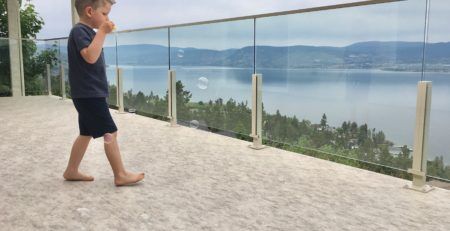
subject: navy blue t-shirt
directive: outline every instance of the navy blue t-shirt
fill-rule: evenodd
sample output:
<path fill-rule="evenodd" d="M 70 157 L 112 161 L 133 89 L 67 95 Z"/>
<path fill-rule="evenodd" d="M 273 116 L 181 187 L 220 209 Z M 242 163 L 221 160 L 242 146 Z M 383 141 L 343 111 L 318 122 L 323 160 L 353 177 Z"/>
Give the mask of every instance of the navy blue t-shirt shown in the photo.
<path fill-rule="evenodd" d="M 68 43 L 69 80 L 72 98 L 89 98 L 108 97 L 108 86 L 105 67 L 105 61 L 103 51 L 102 52 L 96 63 L 92 64 L 87 63 L 83 58 L 80 53 L 81 50 L 88 47 L 93 40 L 96 34 L 94 30 L 88 26 L 78 22 L 72 29 L 69 36 Z"/>

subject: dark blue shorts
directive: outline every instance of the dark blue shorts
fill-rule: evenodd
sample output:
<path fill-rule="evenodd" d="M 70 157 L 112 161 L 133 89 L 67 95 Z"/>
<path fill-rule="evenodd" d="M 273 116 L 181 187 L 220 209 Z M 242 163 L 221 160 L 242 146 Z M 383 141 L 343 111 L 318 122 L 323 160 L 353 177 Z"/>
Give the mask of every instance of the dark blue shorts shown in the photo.
<path fill-rule="evenodd" d="M 80 135 L 85 136 L 91 136 L 94 138 L 102 137 L 106 133 L 113 133 L 117 131 L 117 128 L 111 116 L 106 98 L 77 98 L 72 100 L 75 107 L 78 112 L 78 119 L 79 125 Z"/>

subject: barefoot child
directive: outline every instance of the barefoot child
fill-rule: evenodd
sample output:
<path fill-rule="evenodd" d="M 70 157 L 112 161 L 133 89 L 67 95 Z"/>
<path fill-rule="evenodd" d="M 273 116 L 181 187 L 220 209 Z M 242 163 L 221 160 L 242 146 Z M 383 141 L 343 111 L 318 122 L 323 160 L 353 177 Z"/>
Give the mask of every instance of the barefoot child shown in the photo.
<path fill-rule="evenodd" d="M 108 19 L 108 15 L 115 0 L 75 0 L 75 6 L 81 21 L 73 27 L 70 33 L 68 41 L 69 81 L 71 88 L 71 94 L 74 105 L 78 113 L 78 119 L 80 134 L 75 141 L 72 147 L 71 154 L 67 168 L 63 176 L 66 180 L 75 181 L 92 181 L 94 177 L 80 173 L 78 169 L 91 138 L 103 137 L 104 141 L 104 149 L 114 174 L 114 182 L 116 186 L 122 186 L 132 184 L 142 180 L 144 177 L 144 173 L 134 173 L 126 171 L 123 165 L 117 141 L 117 128 L 111 116 L 106 99 L 109 94 L 106 75 L 104 55 L 102 50 L 104 41 L 107 34 L 112 32 L 114 28 L 114 23 Z M 93 29 L 98 29 L 96 33 Z"/>

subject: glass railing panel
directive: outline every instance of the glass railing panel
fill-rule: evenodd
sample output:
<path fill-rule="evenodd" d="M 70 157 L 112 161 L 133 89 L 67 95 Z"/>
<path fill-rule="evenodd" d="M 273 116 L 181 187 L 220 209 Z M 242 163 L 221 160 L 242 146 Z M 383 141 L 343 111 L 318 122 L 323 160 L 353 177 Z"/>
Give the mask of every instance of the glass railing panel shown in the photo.
<path fill-rule="evenodd" d="M 53 66 L 58 63 L 59 54 L 58 47 L 52 46 L 46 42 L 40 40 L 22 39 L 23 64 L 25 85 L 25 95 L 48 95 L 47 72 L 47 64 Z"/>
<path fill-rule="evenodd" d="M 168 29 L 150 30 L 118 33 L 117 36 L 118 65 L 123 71 L 124 108 L 130 112 L 136 112 L 159 117 L 167 117 L 168 105 L 166 98 L 168 69 L 169 69 Z"/>
<path fill-rule="evenodd" d="M 62 80 L 59 81 L 65 81 L 65 90 L 66 96 L 67 98 L 71 98 L 69 81 L 68 76 L 69 72 L 68 67 L 68 52 L 67 48 L 68 44 L 68 39 L 60 39 L 59 41 L 59 45 L 60 59 L 59 59 L 61 67 L 62 66 L 64 70 L 64 75 Z"/>
<path fill-rule="evenodd" d="M 425 51 L 425 65 L 424 80 L 432 82 L 432 92 L 429 133 L 428 144 L 428 159 L 427 174 L 432 176 L 450 180 L 450 144 L 448 136 L 450 133 L 450 49 L 450 31 L 448 31 L 450 24 L 450 15 L 448 14 L 450 7 L 447 0 L 430 0 L 428 39 Z"/>
<path fill-rule="evenodd" d="M 45 63 L 39 62 L 38 59 L 45 55 L 45 43 L 29 39 L 22 39 L 21 44 L 22 42 L 23 66 L 25 86 L 25 95 L 43 95 L 44 93 L 45 81 L 44 83 L 45 69 Z"/>
<path fill-rule="evenodd" d="M 171 69 L 176 71 L 177 85 L 177 117 L 180 124 L 239 137 L 243 135 L 248 136 L 251 131 L 251 81 L 254 67 L 253 63 L 254 51 L 253 53 L 254 35 L 254 20 L 242 20 L 201 25 L 171 28 Z"/>
<path fill-rule="evenodd" d="M 290 15 L 257 19 L 256 26 L 256 72 L 263 74 L 263 137 L 267 141 L 291 145 L 295 151 L 307 154 L 357 160 L 405 170 L 411 167 L 411 154 L 415 121 L 416 87 L 421 78 L 421 71 L 426 5 L 423 0 L 411 0 Z"/>
<path fill-rule="evenodd" d="M 60 41 L 56 39 L 54 40 L 47 40 L 46 43 L 46 47 L 54 53 L 56 53 L 56 58 L 53 62 L 45 63 L 50 65 L 50 79 L 51 85 L 50 83 L 51 90 L 51 94 L 54 95 L 61 96 L 61 88 L 60 79 L 61 81 L 60 66 L 61 61 L 60 58 Z"/>
<path fill-rule="evenodd" d="M 113 33 L 107 36 L 105 40 L 104 47 L 103 49 L 106 67 L 106 72 L 108 84 L 109 91 L 108 104 L 111 106 L 117 107 L 117 85 L 116 81 L 117 81 L 116 77 L 117 73 L 117 64 L 116 35 L 117 34 Z"/>
<path fill-rule="evenodd" d="M 12 96 L 11 81 L 10 59 L 9 47 L 10 43 L 11 40 L 7 38 L 0 38 L 0 97 L 8 96 Z"/>

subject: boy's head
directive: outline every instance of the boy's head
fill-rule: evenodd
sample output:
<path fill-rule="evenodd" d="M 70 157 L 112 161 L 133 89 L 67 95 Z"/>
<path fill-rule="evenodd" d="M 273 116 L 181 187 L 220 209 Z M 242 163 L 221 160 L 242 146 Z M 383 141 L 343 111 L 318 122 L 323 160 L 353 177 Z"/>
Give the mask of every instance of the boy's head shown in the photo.
<path fill-rule="evenodd" d="M 111 5 L 115 4 L 115 0 L 75 0 L 75 7 L 80 18 L 81 19 L 89 22 L 94 28 L 98 28 L 100 25 L 106 21 L 109 21 L 108 15 L 111 10 Z"/>

